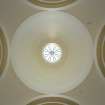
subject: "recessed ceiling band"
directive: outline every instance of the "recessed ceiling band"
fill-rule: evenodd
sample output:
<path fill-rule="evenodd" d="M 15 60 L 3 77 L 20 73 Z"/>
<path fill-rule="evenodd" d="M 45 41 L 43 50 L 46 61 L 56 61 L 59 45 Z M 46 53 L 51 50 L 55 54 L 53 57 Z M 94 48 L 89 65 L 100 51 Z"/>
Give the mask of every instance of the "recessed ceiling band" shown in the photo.
<path fill-rule="evenodd" d="M 1 27 L 0 28 L 0 76 L 2 74 L 5 69 L 7 62 L 8 51 L 7 42 L 5 35 Z"/>
<path fill-rule="evenodd" d="M 68 98 L 57 96 L 48 96 L 50 97 L 46 96 L 48 97 L 41 97 L 37 99 L 36 99 L 28 104 L 26 105 L 79 105 L 79 104 L 73 101 Z"/>
<path fill-rule="evenodd" d="M 41 7 L 50 8 L 57 8 L 66 6 L 70 4 L 71 4 L 77 0 L 29 0 L 29 2 L 33 3 L 33 4 Z"/>
<path fill-rule="evenodd" d="M 104 77 L 105 77 L 105 26 L 104 26 L 100 34 L 99 35 L 98 39 L 97 40 L 96 54 L 97 58 L 97 62 L 100 69 Z"/>

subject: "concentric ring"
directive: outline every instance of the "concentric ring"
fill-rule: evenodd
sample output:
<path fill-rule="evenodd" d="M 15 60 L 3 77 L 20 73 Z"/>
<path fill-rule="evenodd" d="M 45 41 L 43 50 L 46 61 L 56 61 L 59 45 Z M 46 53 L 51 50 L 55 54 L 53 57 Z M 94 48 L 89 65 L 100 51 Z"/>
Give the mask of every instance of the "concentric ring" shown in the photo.
<path fill-rule="evenodd" d="M 105 26 L 104 26 L 100 34 L 99 35 L 98 39 L 97 40 L 96 54 L 97 60 L 98 65 L 101 71 L 105 78 Z"/>
<path fill-rule="evenodd" d="M 42 97 L 37 99 L 33 101 L 26 105 L 80 105 L 75 102 L 69 99 L 64 97 L 54 96 L 48 96 L 50 97 L 46 96 L 48 97 Z"/>
<path fill-rule="evenodd" d="M 5 37 L 5 35 L 1 27 L 0 29 L 0 75 L 1 75 L 5 68 L 7 63 L 8 50 L 7 45 L 7 41 Z"/>
<path fill-rule="evenodd" d="M 35 5 L 42 7 L 49 8 L 56 8 L 63 7 L 67 5 L 71 4 L 77 0 L 28 0 Z"/>

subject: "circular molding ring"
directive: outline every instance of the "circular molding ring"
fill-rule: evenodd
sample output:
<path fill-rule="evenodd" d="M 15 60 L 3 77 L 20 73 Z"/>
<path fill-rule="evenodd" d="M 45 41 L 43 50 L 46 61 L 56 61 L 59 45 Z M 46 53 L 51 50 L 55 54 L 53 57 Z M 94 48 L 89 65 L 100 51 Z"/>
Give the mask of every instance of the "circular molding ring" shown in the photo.
<path fill-rule="evenodd" d="M 28 1 L 37 6 L 47 8 L 58 8 L 67 6 L 76 2 L 78 0 L 28 0 Z"/>
<path fill-rule="evenodd" d="M 8 42 L 6 36 L 2 27 L 0 27 L 0 75 L 2 75 L 2 74 L 6 68 L 8 63 L 7 64 L 8 58 Z"/>
<path fill-rule="evenodd" d="M 27 105 L 80 105 L 78 103 L 71 99 L 65 96 L 41 96 L 37 98 L 28 103 Z"/>
<path fill-rule="evenodd" d="M 96 55 L 95 53 L 96 58 L 95 56 L 96 60 L 96 65 L 99 69 L 100 70 L 102 75 L 105 77 L 105 24 L 102 24 L 101 29 L 99 31 L 98 35 L 96 39 L 96 41 L 95 45 L 96 43 L 95 47 L 96 45 L 95 49 Z"/>

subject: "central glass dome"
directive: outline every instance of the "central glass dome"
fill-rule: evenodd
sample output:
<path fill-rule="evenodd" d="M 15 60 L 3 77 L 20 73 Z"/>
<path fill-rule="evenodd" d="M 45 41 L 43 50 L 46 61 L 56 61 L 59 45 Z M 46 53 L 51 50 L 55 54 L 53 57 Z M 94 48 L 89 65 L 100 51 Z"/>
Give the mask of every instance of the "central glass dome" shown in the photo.
<path fill-rule="evenodd" d="M 49 43 L 43 48 L 42 52 L 42 56 L 46 62 L 47 61 L 49 63 L 53 63 L 51 64 L 56 63 L 61 59 L 62 55 L 62 50 L 60 46 L 58 44 L 54 43 Z"/>

